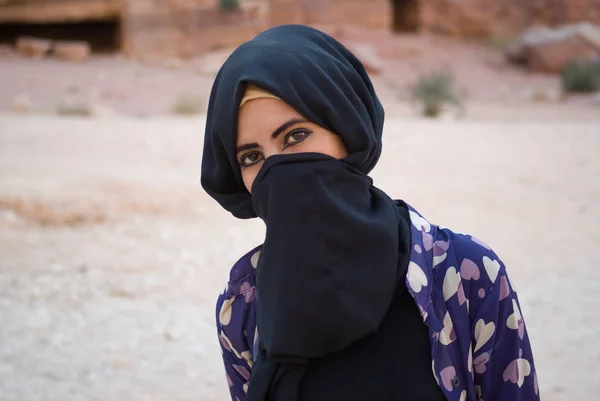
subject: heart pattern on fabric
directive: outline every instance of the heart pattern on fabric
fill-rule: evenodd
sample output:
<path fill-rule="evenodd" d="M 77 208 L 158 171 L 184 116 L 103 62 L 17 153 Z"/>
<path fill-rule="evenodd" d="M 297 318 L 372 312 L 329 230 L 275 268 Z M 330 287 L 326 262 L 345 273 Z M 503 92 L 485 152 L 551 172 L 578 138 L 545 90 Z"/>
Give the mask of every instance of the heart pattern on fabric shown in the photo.
<path fill-rule="evenodd" d="M 423 231 L 428 232 L 431 230 L 431 226 L 429 222 L 414 211 L 409 211 L 409 214 L 411 222 L 419 231 Z"/>
<path fill-rule="evenodd" d="M 250 367 L 251 369 L 253 365 L 253 361 L 252 356 L 249 350 L 241 352 L 241 355 L 242 357 Z"/>
<path fill-rule="evenodd" d="M 458 301 L 461 306 L 467 302 L 466 295 L 465 295 L 460 274 L 456 270 L 453 266 L 446 271 L 446 273 L 443 284 L 443 290 L 444 300 L 446 301 L 456 294 L 458 297 Z M 468 310 L 468 304 L 467 307 Z"/>
<path fill-rule="evenodd" d="M 461 278 L 460 274 L 456 271 L 455 267 L 450 267 L 446 272 L 443 283 L 443 291 L 444 301 L 446 301 L 456 294 L 461 283 Z"/>
<path fill-rule="evenodd" d="M 243 366 L 234 364 L 233 367 L 245 380 L 249 380 L 251 375 L 247 368 L 246 368 Z"/>
<path fill-rule="evenodd" d="M 476 263 L 469 259 L 464 259 L 461 264 L 460 269 L 460 273 L 462 278 L 466 280 L 479 280 L 480 276 L 480 270 Z"/>
<path fill-rule="evenodd" d="M 446 253 L 441 254 L 443 255 L 438 256 L 434 256 L 433 261 L 433 267 L 435 267 L 440 264 L 446 259 L 447 255 Z"/>
<path fill-rule="evenodd" d="M 474 335 L 476 342 L 474 352 L 476 352 L 488 342 L 493 335 L 495 331 L 495 326 L 494 322 L 490 322 L 486 324 L 483 319 L 477 321 L 475 326 Z"/>
<path fill-rule="evenodd" d="M 519 308 L 517 303 L 514 298 L 512 301 L 513 308 L 513 312 L 507 319 L 506 323 L 507 327 L 513 330 L 517 330 L 520 338 L 522 341 L 524 334 L 524 324 L 522 316 Z"/>
<path fill-rule="evenodd" d="M 473 363 L 474 369 L 476 373 L 481 374 L 485 373 L 486 369 L 487 369 L 486 364 L 489 360 L 490 358 L 490 354 L 486 352 L 483 353 L 474 359 Z"/>
<path fill-rule="evenodd" d="M 468 360 L 467 367 L 469 372 L 472 373 L 473 361 L 473 353 L 472 346 L 469 347 Z"/>
<path fill-rule="evenodd" d="M 452 320 L 449 313 L 447 312 L 443 320 L 443 327 L 440 333 L 439 338 L 440 343 L 444 345 L 448 345 L 452 343 L 452 342 L 456 340 L 456 335 L 453 324 Z"/>
<path fill-rule="evenodd" d="M 249 303 L 253 302 L 256 297 L 256 287 L 250 286 L 252 285 L 248 282 L 243 282 L 240 288 L 240 295 L 244 295 L 245 301 L 245 302 L 249 304 Z"/>
<path fill-rule="evenodd" d="M 419 293 L 423 287 L 427 286 L 428 282 L 427 278 L 420 266 L 415 263 L 411 261 L 409 264 L 406 277 L 411 288 L 415 293 Z"/>
<path fill-rule="evenodd" d="M 223 302 L 220 309 L 219 318 L 220 323 L 224 326 L 228 326 L 231 321 L 232 313 L 232 305 L 235 300 L 235 297 L 231 297 Z"/>
<path fill-rule="evenodd" d="M 424 248 L 426 251 L 430 251 L 433 247 L 434 239 L 432 235 L 424 231 L 422 231 L 422 240 Z"/>
<path fill-rule="evenodd" d="M 418 309 L 421 316 L 423 320 L 423 322 L 426 322 L 428 315 L 428 313 L 420 306 L 422 305 L 417 304 Z"/>
<path fill-rule="evenodd" d="M 253 254 L 250 259 L 252 267 L 256 269 L 258 265 L 259 257 L 260 259 L 261 250 L 259 250 Z"/>
<path fill-rule="evenodd" d="M 509 285 L 507 279 L 507 277 L 503 275 L 500 280 L 500 287 L 499 300 L 501 301 L 508 297 L 510 293 Z"/>
<path fill-rule="evenodd" d="M 495 283 L 496 280 L 500 269 L 500 263 L 496 260 L 492 260 L 488 257 L 484 255 L 483 260 L 484 267 L 492 283 Z"/>
<path fill-rule="evenodd" d="M 452 380 L 453 382 L 454 377 L 456 377 L 456 370 L 452 365 L 441 370 L 440 374 L 444 388 L 448 391 L 452 391 L 453 389 Z"/>
<path fill-rule="evenodd" d="M 448 250 L 449 246 L 449 242 L 447 241 L 436 241 L 433 245 L 433 265 L 434 267 L 438 265 L 444 261 L 446 259 L 447 255 L 446 251 Z"/>
<path fill-rule="evenodd" d="M 435 360 L 432 360 L 432 369 L 433 375 L 435 379 L 438 386 L 439 386 L 439 382 L 438 378 L 436 374 L 435 367 Z"/>
<path fill-rule="evenodd" d="M 522 358 L 517 359 L 512 361 L 505 370 L 503 374 L 503 378 L 505 382 L 509 381 L 513 383 L 518 385 L 519 389 L 523 384 L 525 379 L 531 372 L 531 365 L 527 360 Z"/>
<path fill-rule="evenodd" d="M 463 286 L 462 281 L 461 282 L 457 291 L 458 297 L 458 301 L 461 306 L 466 303 L 467 312 L 468 310 L 469 312 L 470 304 L 469 306 L 469 301 L 466 297 Z"/>

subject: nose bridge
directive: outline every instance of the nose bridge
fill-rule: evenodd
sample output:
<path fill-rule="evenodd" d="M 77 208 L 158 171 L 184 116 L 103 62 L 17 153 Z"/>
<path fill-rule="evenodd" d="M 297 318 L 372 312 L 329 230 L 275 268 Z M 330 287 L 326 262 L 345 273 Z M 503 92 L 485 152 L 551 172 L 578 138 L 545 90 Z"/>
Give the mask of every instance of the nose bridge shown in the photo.
<path fill-rule="evenodd" d="M 281 154 L 283 153 L 281 148 L 279 144 L 269 141 L 269 143 L 264 145 L 263 148 L 263 154 L 265 159 L 271 156 Z"/>

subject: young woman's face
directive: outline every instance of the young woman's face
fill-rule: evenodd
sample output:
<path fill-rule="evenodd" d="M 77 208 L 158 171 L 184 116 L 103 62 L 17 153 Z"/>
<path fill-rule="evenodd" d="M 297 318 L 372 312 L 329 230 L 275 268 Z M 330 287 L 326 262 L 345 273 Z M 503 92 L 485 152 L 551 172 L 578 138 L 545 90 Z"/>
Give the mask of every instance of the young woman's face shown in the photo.
<path fill-rule="evenodd" d="M 237 158 L 245 186 L 249 192 L 264 160 L 273 155 L 311 152 L 324 154 L 339 159 L 345 158 L 348 154 L 341 137 L 305 119 L 289 105 L 278 99 L 265 98 L 248 101 L 240 108 L 239 115 L 237 143 Z"/>

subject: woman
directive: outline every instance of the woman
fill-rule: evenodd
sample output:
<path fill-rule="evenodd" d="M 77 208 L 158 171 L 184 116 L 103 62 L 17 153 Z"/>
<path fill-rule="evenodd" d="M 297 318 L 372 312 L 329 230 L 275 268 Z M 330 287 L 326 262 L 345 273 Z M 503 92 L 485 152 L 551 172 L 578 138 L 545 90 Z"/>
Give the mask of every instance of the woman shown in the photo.
<path fill-rule="evenodd" d="M 362 64 L 336 40 L 314 29 L 296 24 L 269 29 L 237 49 L 226 61 L 215 80 L 209 104 L 202 169 L 202 185 L 209 194 L 237 218 L 261 218 L 267 226 L 264 244 L 246 254 L 233 266 L 229 283 L 217 301 L 217 327 L 233 401 L 296 400 L 526 401 L 539 399 L 532 353 L 516 295 L 500 259 L 488 246 L 475 238 L 431 224 L 412 207 L 392 199 L 373 186 L 368 174 L 380 156 L 384 112 Z"/>

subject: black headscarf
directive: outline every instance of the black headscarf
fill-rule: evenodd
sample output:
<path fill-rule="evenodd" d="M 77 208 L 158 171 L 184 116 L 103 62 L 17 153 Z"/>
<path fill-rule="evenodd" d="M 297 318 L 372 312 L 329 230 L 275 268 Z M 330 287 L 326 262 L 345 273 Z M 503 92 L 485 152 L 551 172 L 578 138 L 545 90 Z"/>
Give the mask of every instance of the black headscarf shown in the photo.
<path fill-rule="evenodd" d="M 203 189 L 236 217 L 245 219 L 256 217 L 249 192 L 244 187 L 235 151 L 239 106 L 247 84 L 254 84 L 279 97 L 307 119 L 328 130 L 340 135 L 349 153 L 347 162 L 365 174 L 371 171 L 377 162 L 381 153 L 381 141 L 384 119 L 384 111 L 371 82 L 362 64 L 351 52 L 329 35 L 312 28 L 300 25 L 283 25 L 265 31 L 252 40 L 238 47 L 220 69 L 211 92 L 205 136 L 201 181 Z"/>
<path fill-rule="evenodd" d="M 374 186 L 367 174 L 375 165 L 380 155 L 384 112 L 365 69 L 352 53 L 330 36 L 306 26 L 288 25 L 267 30 L 234 51 L 218 73 L 209 104 L 202 169 L 202 184 L 206 191 L 226 209 L 239 218 L 260 217 L 266 224 L 266 237 L 257 268 L 257 321 L 261 352 L 253 368 L 247 401 L 296 401 L 300 396 L 300 387 L 311 360 L 340 352 L 357 341 L 377 332 L 399 287 L 404 291 L 403 280 L 407 267 L 410 245 L 408 220 L 403 219 L 396 203 Z M 279 97 L 307 119 L 341 136 L 350 156 L 342 160 L 313 153 L 276 155 L 265 160 L 253 184 L 252 196 L 245 188 L 235 152 L 239 104 L 248 84 L 253 84 Z"/>

